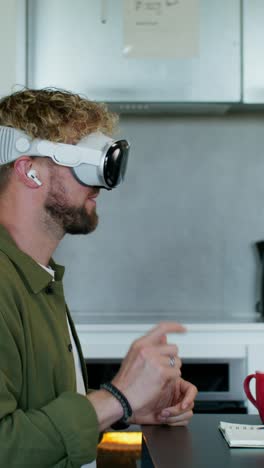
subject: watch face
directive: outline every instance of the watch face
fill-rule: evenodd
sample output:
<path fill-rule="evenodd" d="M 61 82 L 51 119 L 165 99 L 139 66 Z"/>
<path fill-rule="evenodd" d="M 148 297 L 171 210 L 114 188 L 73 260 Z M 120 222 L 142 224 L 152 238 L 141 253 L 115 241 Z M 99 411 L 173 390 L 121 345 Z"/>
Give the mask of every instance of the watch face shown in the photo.
<path fill-rule="evenodd" d="M 104 178 L 106 183 L 109 188 L 113 188 L 119 184 L 124 178 L 126 170 L 129 151 L 129 143 L 125 140 L 120 140 L 115 142 L 114 142 L 108 150 L 105 157 L 104 164 Z"/>

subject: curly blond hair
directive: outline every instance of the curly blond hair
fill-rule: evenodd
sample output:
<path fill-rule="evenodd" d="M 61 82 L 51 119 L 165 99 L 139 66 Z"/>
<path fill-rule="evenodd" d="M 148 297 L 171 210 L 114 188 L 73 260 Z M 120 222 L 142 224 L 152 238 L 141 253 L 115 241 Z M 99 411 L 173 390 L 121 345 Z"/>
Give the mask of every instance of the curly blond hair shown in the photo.
<path fill-rule="evenodd" d="M 25 131 L 30 137 L 35 138 L 46 139 L 51 141 L 67 143 L 70 139 L 71 143 L 76 143 L 83 137 L 95 131 L 100 131 L 109 135 L 112 135 L 116 128 L 118 119 L 117 115 L 109 112 L 105 104 L 93 102 L 77 94 L 64 90 L 54 88 L 34 89 L 23 88 L 25 89 L 14 93 L 0 100 L 0 125 L 12 127 Z M 13 163 L 0 166 L 0 192 L 7 185 L 13 164 Z"/>

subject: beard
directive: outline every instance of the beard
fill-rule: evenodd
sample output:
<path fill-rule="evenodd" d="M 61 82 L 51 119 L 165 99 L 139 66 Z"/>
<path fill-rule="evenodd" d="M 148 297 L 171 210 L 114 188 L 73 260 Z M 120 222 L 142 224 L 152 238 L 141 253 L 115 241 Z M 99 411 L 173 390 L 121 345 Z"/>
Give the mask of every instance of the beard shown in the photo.
<path fill-rule="evenodd" d="M 73 234 L 87 234 L 92 232 L 96 229 L 98 222 L 98 216 L 95 209 L 90 213 L 88 213 L 84 206 L 78 207 L 67 205 L 67 199 L 64 187 L 57 183 L 57 190 L 51 190 L 49 193 L 44 207 L 49 216 L 64 233 Z"/>

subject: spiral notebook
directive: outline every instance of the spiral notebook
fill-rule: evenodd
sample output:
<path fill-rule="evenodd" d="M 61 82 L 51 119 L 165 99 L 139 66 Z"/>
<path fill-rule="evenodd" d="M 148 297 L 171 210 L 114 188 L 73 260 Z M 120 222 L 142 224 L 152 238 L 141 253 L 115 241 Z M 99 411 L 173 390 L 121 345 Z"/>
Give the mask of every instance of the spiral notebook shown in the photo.
<path fill-rule="evenodd" d="M 264 447 L 264 425 L 250 425 L 231 423 L 221 421 L 218 427 L 230 447 Z"/>

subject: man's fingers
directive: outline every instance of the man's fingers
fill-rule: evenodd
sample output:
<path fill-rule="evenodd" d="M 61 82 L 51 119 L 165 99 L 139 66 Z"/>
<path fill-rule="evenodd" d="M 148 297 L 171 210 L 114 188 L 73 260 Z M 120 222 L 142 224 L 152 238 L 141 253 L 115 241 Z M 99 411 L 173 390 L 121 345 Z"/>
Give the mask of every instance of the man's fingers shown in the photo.
<path fill-rule="evenodd" d="M 189 422 L 193 415 L 193 411 L 189 411 L 177 416 L 173 416 L 167 419 L 166 424 L 170 426 L 186 426 Z"/>
<path fill-rule="evenodd" d="M 174 414 L 172 411 L 171 414 L 168 416 L 164 416 L 160 415 L 158 418 L 161 423 L 169 425 L 183 425 L 187 424 L 193 415 L 193 413 L 192 409 L 189 409 L 189 410 L 179 414 L 180 413 Z"/>
<path fill-rule="evenodd" d="M 165 344 L 167 345 L 151 346 L 147 346 L 145 347 L 143 352 L 145 352 L 147 356 L 147 354 L 149 354 L 164 355 L 168 357 L 168 361 L 169 361 L 169 357 L 175 357 L 175 359 L 178 355 L 178 346 L 173 344 Z"/>
<path fill-rule="evenodd" d="M 180 377 L 181 375 L 181 370 L 180 372 L 181 367 L 181 363 L 182 364 L 180 359 L 176 357 L 175 360 L 173 368 L 170 364 L 170 362 L 167 356 L 161 356 L 160 359 L 160 363 L 161 363 L 163 368 L 166 369 L 168 369 L 172 371 L 172 375 L 176 374 L 175 375 L 175 376 Z"/>
<path fill-rule="evenodd" d="M 182 408 L 181 404 L 179 403 L 173 406 L 165 408 L 161 411 L 160 416 L 163 417 L 167 418 L 173 416 L 179 416 L 186 413 L 193 409 L 194 405 L 194 403 L 193 401 L 189 403 L 188 407 L 184 410 Z"/>
<path fill-rule="evenodd" d="M 181 408 L 184 410 L 189 407 L 189 406 L 194 400 L 195 399 L 198 392 L 197 387 L 192 384 L 182 379 L 181 386 L 181 391 L 184 395 L 181 404 Z"/>
<path fill-rule="evenodd" d="M 176 322 L 162 322 L 148 332 L 143 338 L 146 342 L 153 343 L 151 344 L 160 343 L 163 339 L 164 341 L 164 335 L 171 333 L 183 333 L 187 331 L 185 327 L 180 324 Z"/>
<path fill-rule="evenodd" d="M 177 345 L 169 344 L 171 345 L 154 345 L 142 347 L 141 351 L 141 355 L 143 359 L 152 363 L 152 364 L 156 361 L 157 365 L 159 362 L 164 368 L 179 369 L 181 368 L 182 364 L 181 360 L 178 356 L 178 349 Z"/>

